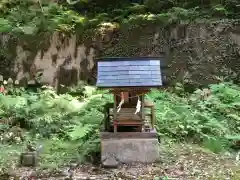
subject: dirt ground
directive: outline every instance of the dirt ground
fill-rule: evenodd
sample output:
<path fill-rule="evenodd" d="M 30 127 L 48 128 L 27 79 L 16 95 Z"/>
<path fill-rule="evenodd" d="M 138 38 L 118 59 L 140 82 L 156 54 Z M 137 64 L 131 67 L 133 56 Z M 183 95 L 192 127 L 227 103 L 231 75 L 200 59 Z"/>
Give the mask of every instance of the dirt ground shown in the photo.
<path fill-rule="evenodd" d="M 161 161 L 153 164 L 143 165 L 137 164 L 131 165 L 123 165 L 117 169 L 104 169 L 99 166 L 85 165 L 72 165 L 72 170 L 68 172 L 69 167 L 61 168 L 55 171 L 44 170 L 40 169 L 20 168 L 13 169 L 7 174 L 0 176 L 1 180 L 15 179 L 16 180 L 24 179 L 45 180 L 57 180 L 69 179 L 68 176 L 72 174 L 72 179 L 77 180 L 84 180 L 90 179 L 95 180 L 99 179 L 105 180 L 109 179 L 114 180 L 161 180 L 159 179 L 168 180 L 193 180 L 198 179 L 207 180 L 240 180 L 240 161 L 236 160 L 236 154 L 225 153 L 223 154 L 215 154 L 209 151 L 194 145 L 184 144 L 169 144 L 160 148 Z"/>

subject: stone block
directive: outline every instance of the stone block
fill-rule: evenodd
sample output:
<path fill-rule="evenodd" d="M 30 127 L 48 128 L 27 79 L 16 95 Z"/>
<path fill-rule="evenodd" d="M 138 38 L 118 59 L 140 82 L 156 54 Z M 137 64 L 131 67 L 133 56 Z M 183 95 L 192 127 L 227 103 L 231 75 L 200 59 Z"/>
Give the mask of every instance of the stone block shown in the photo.
<path fill-rule="evenodd" d="M 37 152 L 23 152 L 22 154 L 21 152 L 20 161 L 20 165 L 25 166 L 31 166 L 33 167 L 37 165 L 38 158 L 37 157 Z"/>
<path fill-rule="evenodd" d="M 103 165 L 106 166 L 111 167 L 115 167 L 119 164 L 146 163 L 152 163 L 159 160 L 159 149 L 158 147 L 159 145 L 157 136 L 151 136 L 147 137 L 145 132 L 143 136 L 136 136 L 142 133 L 132 133 L 137 135 L 135 135 L 129 136 L 129 132 L 127 136 L 122 135 L 118 136 L 119 133 L 112 133 L 112 138 L 110 132 L 106 137 L 108 138 L 101 138 L 101 160 Z"/>

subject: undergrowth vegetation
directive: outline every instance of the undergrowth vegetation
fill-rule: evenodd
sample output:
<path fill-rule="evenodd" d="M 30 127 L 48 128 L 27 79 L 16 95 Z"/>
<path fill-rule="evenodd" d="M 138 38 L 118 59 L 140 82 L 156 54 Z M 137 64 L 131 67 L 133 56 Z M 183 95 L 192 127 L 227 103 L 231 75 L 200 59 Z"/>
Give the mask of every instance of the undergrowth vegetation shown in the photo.
<path fill-rule="evenodd" d="M 41 144 L 43 147 L 41 164 L 48 167 L 51 166 L 62 165 L 71 161 L 90 161 L 94 162 L 99 159 L 100 145 L 99 132 L 102 126 L 102 121 L 104 117 L 104 112 L 103 105 L 108 102 L 112 102 L 112 97 L 104 91 L 97 91 L 92 87 L 87 86 L 84 88 L 79 88 L 81 96 L 76 95 L 65 94 L 57 95 L 51 88 L 47 88 L 34 92 L 26 91 L 22 89 L 8 88 L 8 92 L 4 95 L 0 94 L 0 132 L 1 148 L 10 152 L 9 146 L 16 150 L 16 146 L 24 148 L 27 143 L 31 143 L 37 146 Z M 236 147 L 240 139 L 240 87 L 230 83 L 221 83 L 212 85 L 207 89 L 197 90 L 192 94 L 184 93 L 184 90 L 175 89 L 171 92 L 154 90 L 147 96 L 156 104 L 157 114 L 157 123 L 156 127 L 161 138 L 169 138 L 176 141 L 190 141 L 201 144 L 215 152 L 220 152 L 224 150 L 228 150 L 232 147 Z M 5 164 L 9 162 L 5 155 L 0 157 L 0 163 Z"/>
<path fill-rule="evenodd" d="M 118 2 L 107 0 L 78 0 L 74 1 L 66 0 L 55 1 L 39 0 L 2 0 L 0 3 L 0 32 L 4 32 L 18 34 L 26 34 L 31 35 L 49 31 L 53 31 L 57 30 L 67 32 L 91 27 L 95 27 L 101 22 L 115 22 L 120 24 L 137 25 L 147 23 L 152 23 L 156 22 L 161 23 L 162 26 L 174 23 L 189 22 L 199 19 L 206 20 L 217 18 L 222 18 L 237 19 L 239 16 L 240 6 L 238 0 L 231 0 L 221 1 L 217 0 L 201 1 L 183 1 L 169 0 L 165 1 L 157 0 L 130 0 L 116 1 Z"/>
<path fill-rule="evenodd" d="M 57 164 L 68 163 L 69 158 L 72 160 L 82 161 L 86 159 L 91 161 L 92 155 L 96 154 L 98 157 L 99 149 L 99 129 L 101 125 L 103 117 L 103 104 L 111 100 L 109 96 L 103 98 L 101 94 L 93 94 L 94 88 L 90 87 L 83 88 L 84 92 L 79 92 L 84 95 L 84 97 L 72 96 L 68 94 L 58 95 L 50 88 L 46 88 L 37 92 L 30 92 L 18 89 L 8 89 L 8 93 L 4 95 L 0 94 L 0 140 L 4 147 L 7 144 L 17 144 L 24 147 L 30 143 L 35 146 L 42 144 L 44 147 L 43 151 L 44 155 L 44 165 L 51 163 Z M 81 101 L 77 100 L 78 98 L 82 99 Z M 0 162 L 4 160 L 0 158 Z M 77 156 L 78 154 L 82 156 Z"/>
<path fill-rule="evenodd" d="M 159 93 L 158 91 L 154 91 L 148 96 L 156 103 L 158 124 L 157 126 L 158 132 L 163 136 L 170 137 L 176 140 L 190 140 L 194 143 L 201 143 L 208 148 L 216 152 L 220 151 L 231 146 L 235 146 L 236 141 L 240 140 L 240 128 L 239 124 L 240 116 L 240 87 L 229 83 L 223 83 L 217 84 L 210 85 L 209 89 L 197 90 L 192 94 L 181 95 L 181 97 L 176 94 L 165 92 Z"/>

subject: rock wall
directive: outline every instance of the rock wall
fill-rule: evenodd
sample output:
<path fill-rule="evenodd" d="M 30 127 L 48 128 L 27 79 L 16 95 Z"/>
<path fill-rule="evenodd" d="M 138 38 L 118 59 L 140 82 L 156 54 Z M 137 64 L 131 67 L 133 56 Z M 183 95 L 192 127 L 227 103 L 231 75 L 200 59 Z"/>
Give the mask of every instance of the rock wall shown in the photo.
<path fill-rule="evenodd" d="M 168 78 L 171 82 L 179 81 L 196 85 L 204 85 L 218 81 L 220 79 L 229 79 L 238 80 L 240 76 L 240 23 L 234 23 L 220 22 L 222 23 L 179 25 L 164 28 L 159 25 L 153 24 L 134 28 L 118 27 L 113 24 L 104 24 L 97 30 L 91 30 L 70 35 L 63 34 L 56 32 L 52 34 L 42 34 L 33 37 L 29 36 L 14 37 L 9 35 L 0 34 L 0 58 L 1 62 L 0 67 L 0 74 L 6 78 L 10 77 L 24 83 L 35 78 L 36 74 L 42 73 L 41 83 L 56 85 L 56 79 L 61 84 L 70 85 L 74 84 L 79 80 L 94 81 L 96 67 L 94 59 L 99 57 L 128 56 L 160 56 L 165 55 L 169 68 L 166 73 Z"/>

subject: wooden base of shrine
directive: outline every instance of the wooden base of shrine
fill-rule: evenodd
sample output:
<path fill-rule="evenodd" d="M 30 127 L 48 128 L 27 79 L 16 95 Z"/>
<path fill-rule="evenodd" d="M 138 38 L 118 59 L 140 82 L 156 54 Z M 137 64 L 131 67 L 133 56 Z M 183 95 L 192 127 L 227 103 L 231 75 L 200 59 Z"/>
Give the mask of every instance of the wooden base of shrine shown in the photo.
<path fill-rule="evenodd" d="M 119 132 L 115 133 L 107 132 L 102 132 L 100 136 L 101 138 L 101 159 L 103 166 L 108 167 L 116 167 L 120 164 L 145 163 L 152 163 L 159 160 L 159 148 L 158 136 L 156 132 Z"/>

